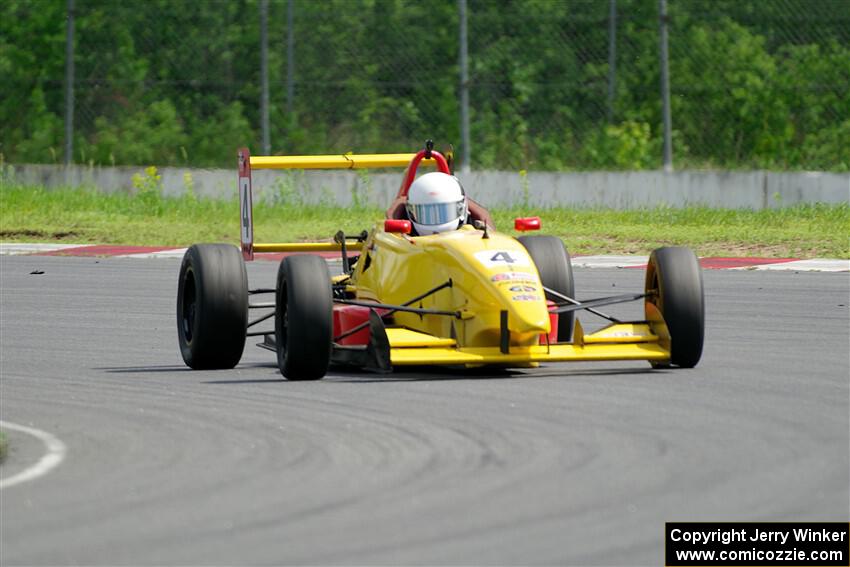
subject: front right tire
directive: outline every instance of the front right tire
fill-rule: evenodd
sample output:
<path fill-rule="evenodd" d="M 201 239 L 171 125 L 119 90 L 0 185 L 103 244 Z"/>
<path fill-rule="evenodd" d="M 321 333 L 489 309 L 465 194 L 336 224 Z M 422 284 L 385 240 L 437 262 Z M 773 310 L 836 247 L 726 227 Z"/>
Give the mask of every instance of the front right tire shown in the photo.
<path fill-rule="evenodd" d="M 279 265 L 276 294 L 275 335 L 279 370 L 289 380 L 316 380 L 325 376 L 329 367 L 332 347 L 333 333 L 332 313 L 333 305 L 331 282 L 327 264 L 321 257 L 310 255 L 292 255 L 284 258 Z"/>
<path fill-rule="evenodd" d="M 543 286 L 567 297 L 574 298 L 575 294 L 575 289 L 570 255 L 561 239 L 557 237 L 546 235 L 521 236 L 517 239 L 527 250 L 537 268 Z M 559 343 L 571 342 L 575 318 L 575 312 L 559 313 L 557 335 Z M 546 298 L 561 303 L 561 299 L 553 296 Z"/>
<path fill-rule="evenodd" d="M 177 321 L 178 339 L 182 357 L 187 366 L 194 369 L 232 369 L 240 360 L 245 346 L 248 317 L 248 288 L 246 267 L 239 249 L 229 244 L 197 244 L 190 247 L 185 254 L 180 268 L 177 305 Z"/>

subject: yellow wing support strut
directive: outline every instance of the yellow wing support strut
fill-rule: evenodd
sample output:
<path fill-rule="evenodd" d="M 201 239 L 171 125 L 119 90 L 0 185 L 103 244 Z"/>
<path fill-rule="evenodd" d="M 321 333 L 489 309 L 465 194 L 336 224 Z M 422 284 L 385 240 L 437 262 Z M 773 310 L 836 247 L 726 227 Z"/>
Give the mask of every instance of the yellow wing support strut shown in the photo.
<path fill-rule="evenodd" d="M 341 252 L 341 245 L 334 242 L 306 242 L 304 243 L 255 243 L 252 250 L 256 253 L 261 253 L 282 252 L 287 253 L 296 252 L 307 253 L 330 252 Z M 362 248 L 362 243 L 354 241 L 345 243 L 347 251 L 358 251 Z"/>

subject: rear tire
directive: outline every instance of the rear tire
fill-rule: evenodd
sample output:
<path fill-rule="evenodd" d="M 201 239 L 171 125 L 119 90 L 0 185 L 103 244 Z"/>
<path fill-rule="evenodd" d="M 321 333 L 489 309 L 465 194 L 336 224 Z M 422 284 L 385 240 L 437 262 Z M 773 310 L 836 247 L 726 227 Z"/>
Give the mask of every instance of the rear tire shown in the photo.
<path fill-rule="evenodd" d="M 553 236 L 542 235 L 520 236 L 517 240 L 525 247 L 537 268 L 543 286 L 573 299 L 575 295 L 575 289 L 570 255 L 561 239 Z M 559 343 L 568 342 L 572 340 L 575 316 L 574 312 L 559 314 L 558 330 L 557 335 Z M 547 295 L 547 299 L 559 302 L 563 301 L 556 297 Z"/>
<path fill-rule="evenodd" d="M 243 258 L 236 247 L 226 244 L 197 244 L 190 247 L 184 255 L 179 276 L 177 307 L 177 322 L 179 346 L 184 362 L 193 369 L 231 369 L 239 362 L 245 346 L 248 315 L 248 290 L 247 275 Z"/>
<path fill-rule="evenodd" d="M 333 334 L 332 313 L 333 304 L 330 276 L 325 260 L 317 256 L 299 255 L 286 257 L 280 263 L 277 282 L 276 299 L 275 334 L 279 370 L 289 380 L 318 380 L 327 373 L 330 361 Z"/>
<path fill-rule="evenodd" d="M 645 311 L 646 319 L 657 328 L 665 324 L 669 336 L 671 357 L 670 364 L 685 368 L 692 368 L 700 361 L 704 339 L 704 294 L 701 269 L 697 258 L 690 249 L 682 247 L 663 247 L 652 252 L 647 267 L 645 285 L 647 296 L 645 300 Z"/>

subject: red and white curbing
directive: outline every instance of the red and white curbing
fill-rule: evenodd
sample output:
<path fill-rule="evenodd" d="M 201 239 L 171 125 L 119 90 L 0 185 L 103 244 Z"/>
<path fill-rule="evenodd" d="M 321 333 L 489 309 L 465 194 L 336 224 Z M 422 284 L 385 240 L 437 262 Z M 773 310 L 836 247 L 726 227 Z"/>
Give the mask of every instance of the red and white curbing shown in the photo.
<path fill-rule="evenodd" d="M 107 245 L 0 243 L 0 255 L 34 255 L 90 257 L 152 258 L 182 258 L 187 248 Z M 699 259 L 703 269 L 764 270 L 842 272 L 850 272 L 850 260 L 836 259 L 760 258 L 714 257 L 707 257 Z M 572 262 L 574 267 L 589 268 L 644 268 L 649 257 L 637 255 L 594 255 L 592 256 L 574 256 Z M 258 254 L 257 259 L 277 261 L 286 254 Z M 333 253 L 322 253 L 321 255 L 329 259 L 338 257 Z"/>
<path fill-rule="evenodd" d="M 742 257 L 702 257 L 699 262 L 704 269 L 764 270 L 850 272 L 850 260 L 832 259 L 812 259 L 806 260 L 794 258 L 764 258 Z M 648 261 L 648 256 L 627 256 L 606 255 L 602 256 L 576 256 L 571 259 L 574 267 L 598 268 L 602 267 L 613 268 L 645 268 Z"/>

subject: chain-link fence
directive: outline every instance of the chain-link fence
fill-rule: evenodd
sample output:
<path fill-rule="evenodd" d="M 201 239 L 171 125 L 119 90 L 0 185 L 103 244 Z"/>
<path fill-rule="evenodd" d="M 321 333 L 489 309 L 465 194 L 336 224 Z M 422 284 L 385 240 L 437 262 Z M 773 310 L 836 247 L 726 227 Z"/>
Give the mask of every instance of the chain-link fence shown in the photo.
<path fill-rule="evenodd" d="M 232 165 L 234 148 L 245 143 L 259 154 L 267 131 L 271 153 L 302 153 L 410 151 L 429 139 L 461 146 L 460 5 L 465 2 L 468 34 L 468 80 L 471 165 L 477 169 L 642 169 L 662 166 L 662 114 L 659 47 L 659 2 L 652 0 L 450 0 L 426 2 L 411 0 L 6 0 L 0 8 L 0 152 L 8 162 L 63 162 L 67 126 L 72 126 L 70 159 L 75 163 Z M 674 166 L 690 167 L 848 170 L 850 159 L 850 0 L 668 0 L 669 58 Z M 261 64 L 263 25 L 267 28 L 268 130 L 264 130 Z M 65 66 L 69 17 L 73 23 L 73 70 Z"/>

